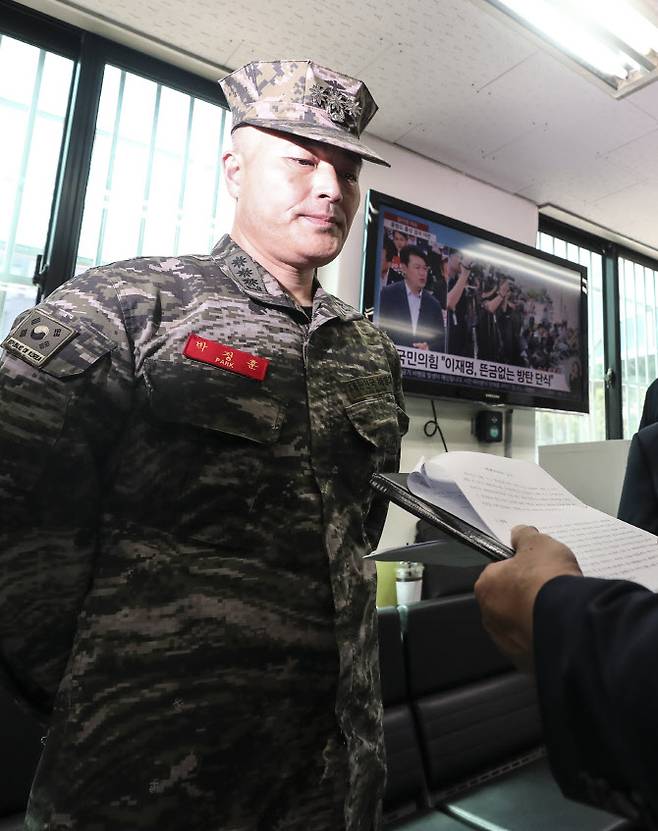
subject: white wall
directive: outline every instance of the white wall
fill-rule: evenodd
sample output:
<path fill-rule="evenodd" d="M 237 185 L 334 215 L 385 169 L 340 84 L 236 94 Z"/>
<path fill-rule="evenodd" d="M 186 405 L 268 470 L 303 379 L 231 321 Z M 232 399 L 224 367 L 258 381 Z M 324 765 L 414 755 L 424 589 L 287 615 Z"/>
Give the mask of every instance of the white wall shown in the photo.
<path fill-rule="evenodd" d="M 533 246 L 536 240 L 538 213 L 536 205 L 461 174 L 418 155 L 366 135 L 363 140 L 392 164 L 391 169 L 365 162 L 361 178 L 363 197 L 370 188 Z M 324 287 L 358 308 L 365 221 L 363 203 L 354 221 L 350 237 L 340 257 L 329 266 L 321 270 L 320 277 Z M 503 455 L 503 444 L 480 445 L 471 434 L 472 415 L 481 408 L 478 404 L 439 400 L 436 404 L 440 422 L 449 450 L 480 450 Z M 411 418 L 410 432 L 403 442 L 401 469 L 408 472 L 421 455 L 429 456 L 444 451 L 439 435 L 429 438 L 424 435 L 423 426 L 432 416 L 430 400 L 418 397 L 409 397 L 406 405 Z M 516 409 L 513 414 L 512 456 L 535 460 L 534 411 Z M 385 548 L 414 541 L 415 519 L 399 508 L 391 507 L 380 545 Z"/>

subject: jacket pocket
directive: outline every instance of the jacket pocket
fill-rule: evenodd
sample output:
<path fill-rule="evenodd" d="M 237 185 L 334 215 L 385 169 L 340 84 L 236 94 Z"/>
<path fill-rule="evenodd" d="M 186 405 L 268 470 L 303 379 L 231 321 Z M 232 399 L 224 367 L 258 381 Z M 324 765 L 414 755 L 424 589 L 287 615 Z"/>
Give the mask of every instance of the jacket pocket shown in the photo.
<path fill-rule="evenodd" d="M 366 399 L 345 407 L 346 415 L 357 433 L 371 445 L 381 451 L 397 454 L 400 442 L 400 437 L 406 430 L 408 426 L 408 416 L 397 406 L 393 393 L 386 393 L 375 397 Z"/>
<path fill-rule="evenodd" d="M 175 364 L 150 358 L 145 364 L 144 375 L 152 413 L 158 420 L 192 427 L 261 444 L 273 444 L 279 437 L 285 414 L 285 409 L 281 401 L 263 392 L 262 386 L 252 380 L 217 369 L 194 364 Z"/>

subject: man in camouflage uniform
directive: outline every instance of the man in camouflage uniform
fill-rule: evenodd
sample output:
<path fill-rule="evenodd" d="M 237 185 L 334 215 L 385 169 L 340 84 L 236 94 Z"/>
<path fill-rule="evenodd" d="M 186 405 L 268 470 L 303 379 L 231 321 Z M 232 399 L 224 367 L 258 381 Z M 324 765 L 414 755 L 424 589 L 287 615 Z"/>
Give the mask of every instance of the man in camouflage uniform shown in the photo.
<path fill-rule="evenodd" d="M 26 820 L 28 831 L 262 831 L 368 831 L 379 828 L 384 770 L 377 652 L 374 573 L 362 560 L 380 536 L 386 509 L 367 486 L 373 471 L 396 469 L 404 416 L 397 355 L 390 341 L 358 313 L 322 289 L 313 271 L 339 254 L 357 208 L 360 158 L 383 162 L 358 137 L 377 108 L 363 83 L 305 61 L 250 64 L 221 82 L 234 115 L 234 146 L 224 157 L 228 189 L 237 202 L 234 229 L 208 256 L 136 259 L 98 268 L 70 281 L 18 320 L 5 342 L 0 379 L 0 566 L 0 674 L 16 695 L 50 720 Z"/>

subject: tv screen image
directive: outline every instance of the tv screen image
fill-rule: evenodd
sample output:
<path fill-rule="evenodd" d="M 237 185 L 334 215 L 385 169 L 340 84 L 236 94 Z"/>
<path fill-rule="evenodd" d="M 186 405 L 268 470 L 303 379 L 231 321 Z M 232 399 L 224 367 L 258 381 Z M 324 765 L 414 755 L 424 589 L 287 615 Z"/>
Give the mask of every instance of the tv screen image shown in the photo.
<path fill-rule="evenodd" d="M 500 236 L 371 190 L 366 204 L 366 235 L 361 302 L 363 311 L 392 338 L 400 356 L 405 390 L 412 393 L 581 412 L 588 412 L 587 314 L 587 268 Z"/>

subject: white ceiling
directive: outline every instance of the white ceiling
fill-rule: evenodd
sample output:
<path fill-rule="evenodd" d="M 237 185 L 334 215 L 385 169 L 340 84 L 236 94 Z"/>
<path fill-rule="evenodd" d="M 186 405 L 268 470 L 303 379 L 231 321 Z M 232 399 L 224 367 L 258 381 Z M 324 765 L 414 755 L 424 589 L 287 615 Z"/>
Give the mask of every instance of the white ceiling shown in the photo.
<path fill-rule="evenodd" d="M 156 0 L 26 0 L 26 4 L 116 39 L 132 42 L 142 34 L 153 38 L 152 50 L 161 56 L 173 47 L 169 58 L 189 67 L 192 55 L 204 62 L 193 67 L 209 77 L 221 77 L 221 67 L 232 70 L 252 59 L 309 58 L 365 80 L 380 107 L 369 132 L 543 206 L 549 204 L 658 250 L 658 82 L 617 101 L 572 65 L 496 13 L 487 11 L 479 0 L 339 0 L 317 5 L 305 0 Z M 657 18 L 658 0 L 637 0 Z"/>

